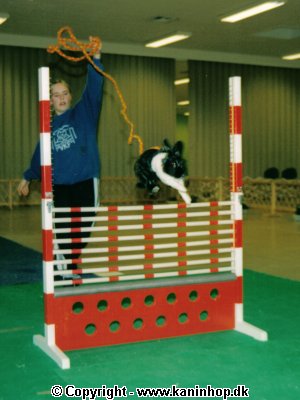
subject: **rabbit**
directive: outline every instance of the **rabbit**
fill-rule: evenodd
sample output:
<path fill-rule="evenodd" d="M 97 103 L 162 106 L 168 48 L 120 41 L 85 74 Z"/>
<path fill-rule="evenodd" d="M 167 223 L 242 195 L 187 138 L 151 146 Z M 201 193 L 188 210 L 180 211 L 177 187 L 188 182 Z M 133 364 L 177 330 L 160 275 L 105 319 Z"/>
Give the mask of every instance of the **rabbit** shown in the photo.
<path fill-rule="evenodd" d="M 142 153 L 136 162 L 135 161 L 134 170 L 136 175 L 139 180 L 137 187 L 142 188 L 146 188 L 152 195 L 157 193 L 160 189 L 158 182 L 160 181 L 165 184 L 177 190 L 187 205 L 191 203 L 191 198 L 187 191 L 184 181 L 184 178 L 186 174 L 186 166 L 185 161 L 182 157 L 183 143 L 178 140 L 172 148 L 168 140 L 164 138 L 163 145 L 160 149 L 154 148 L 149 149 Z"/>

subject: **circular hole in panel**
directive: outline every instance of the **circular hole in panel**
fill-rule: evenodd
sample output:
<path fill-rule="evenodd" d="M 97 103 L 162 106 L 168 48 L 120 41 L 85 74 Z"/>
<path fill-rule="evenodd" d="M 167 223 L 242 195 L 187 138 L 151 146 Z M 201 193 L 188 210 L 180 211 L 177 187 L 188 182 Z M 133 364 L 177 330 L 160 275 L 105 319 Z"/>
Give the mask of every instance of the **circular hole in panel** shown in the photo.
<path fill-rule="evenodd" d="M 219 293 L 218 289 L 214 288 L 215 289 L 212 289 L 210 293 L 210 297 L 215 300 L 216 299 L 219 297 Z"/>
<path fill-rule="evenodd" d="M 140 318 L 138 318 L 134 320 L 133 325 L 134 329 L 138 329 L 137 330 L 142 328 L 143 326 L 143 320 Z"/>
<path fill-rule="evenodd" d="M 190 292 L 189 297 L 190 301 L 196 301 L 198 297 L 198 292 L 195 290 L 194 290 Z"/>
<path fill-rule="evenodd" d="M 73 304 L 72 309 L 73 313 L 77 314 L 81 314 L 79 313 L 83 312 L 84 308 L 83 303 L 79 302 L 77 302 Z"/>
<path fill-rule="evenodd" d="M 182 324 L 187 323 L 188 321 L 188 317 L 187 313 L 181 313 L 178 318 L 178 321 Z"/>
<path fill-rule="evenodd" d="M 115 321 L 111 322 L 111 323 L 109 327 L 111 332 L 117 332 L 120 328 L 120 322 L 118 321 Z"/>
<path fill-rule="evenodd" d="M 124 308 L 129 308 L 131 305 L 131 299 L 128 297 L 124 298 L 123 297 L 121 304 L 123 309 Z"/>
<path fill-rule="evenodd" d="M 92 324 L 88 324 L 85 328 L 85 333 L 88 335 L 93 335 L 96 331 L 96 327 L 95 325 L 91 323 Z"/>
<path fill-rule="evenodd" d="M 152 306 L 154 303 L 154 297 L 151 295 L 149 295 L 145 297 L 144 302 L 146 306 Z"/>
<path fill-rule="evenodd" d="M 176 302 L 177 298 L 176 299 L 176 295 L 175 293 L 171 293 L 169 294 L 168 294 L 167 298 L 167 302 L 170 304 L 172 304 Z"/>
<path fill-rule="evenodd" d="M 166 320 L 165 316 L 159 316 L 156 320 L 156 325 L 160 327 L 164 326 L 166 324 Z"/>
<path fill-rule="evenodd" d="M 98 303 L 97 307 L 99 311 L 104 311 L 108 308 L 108 304 L 106 300 L 100 300 Z"/>
<path fill-rule="evenodd" d="M 202 321 L 206 321 L 208 317 L 208 312 L 205 310 L 206 311 L 202 311 L 200 314 L 200 320 Z"/>

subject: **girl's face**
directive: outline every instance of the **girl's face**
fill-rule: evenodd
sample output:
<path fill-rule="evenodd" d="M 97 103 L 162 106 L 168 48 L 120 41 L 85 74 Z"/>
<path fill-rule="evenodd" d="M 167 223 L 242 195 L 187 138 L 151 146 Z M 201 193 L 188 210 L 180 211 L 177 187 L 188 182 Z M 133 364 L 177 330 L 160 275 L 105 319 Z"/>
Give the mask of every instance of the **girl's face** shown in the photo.
<path fill-rule="evenodd" d="M 68 88 L 62 83 L 57 83 L 52 85 L 51 90 L 51 104 L 53 107 L 56 114 L 59 115 L 63 113 L 68 110 L 71 106 L 72 96 Z"/>

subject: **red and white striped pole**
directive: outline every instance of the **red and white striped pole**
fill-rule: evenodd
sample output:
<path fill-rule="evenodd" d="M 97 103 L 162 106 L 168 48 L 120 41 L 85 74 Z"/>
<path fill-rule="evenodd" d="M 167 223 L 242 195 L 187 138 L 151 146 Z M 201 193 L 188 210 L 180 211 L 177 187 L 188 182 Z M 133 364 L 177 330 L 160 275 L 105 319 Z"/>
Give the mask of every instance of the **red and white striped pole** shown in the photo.
<path fill-rule="evenodd" d="M 243 217 L 242 202 L 242 113 L 241 90 L 241 77 L 231 77 L 229 80 L 229 106 L 230 114 L 229 118 L 230 122 L 230 186 L 231 200 L 233 204 L 234 243 L 234 250 L 233 254 L 234 270 L 238 280 L 243 284 L 243 252 L 242 221 Z M 264 342 L 268 339 L 268 333 L 259 328 L 244 321 L 244 315 L 243 302 L 235 304 L 235 330 L 253 337 Z"/>
<path fill-rule="evenodd" d="M 242 237 L 242 168 L 242 115 L 241 92 L 241 77 L 231 77 L 229 80 L 229 106 L 230 150 L 230 188 L 231 200 L 233 204 L 234 243 L 234 268 L 237 276 L 242 276 L 243 272 L 243 259 L 242 250 L 243 246 Z"/>
<path fill-rule="evenodd" d="M 53 269 L 53 235 L 52 228 L 53 224 L 52 217 L 52 203 L 53 199 L 52 192 L 52 171 L 51 148 L 51 125 L 50 102 L 49 86 L 50 82 L 49 73 L 49 68 L 44 67 L 39 69 L 39 102 L 40 124 L 40 145 L 41 167 L 41 191 L 42 213 L 42 226 L 43 248 L 44 284 L 44 294 L 53 293 L 53 279 L 51 279 L 51 273 Z"/>
<path fill-rule="evenodd" d="M 36 334 L 33 339 L 34 343 L 38 346 L 63 368 L 70 368 L 70 363 L 69 358 L 55 345 L 55 326 L 52 320 L 52 313 L 54 296 L 53 259 L 53 221 L 52 212 L 53 204 L 52 181 L 51 137 L 50 77 L 48 67 L 43 67 L 39 69 L 39 106 L 40 128 L 40 147 L 41 169 L 41 200 L 42 222 L 43 256 L 43 283 L 44 299 L 45 337 Z"/>

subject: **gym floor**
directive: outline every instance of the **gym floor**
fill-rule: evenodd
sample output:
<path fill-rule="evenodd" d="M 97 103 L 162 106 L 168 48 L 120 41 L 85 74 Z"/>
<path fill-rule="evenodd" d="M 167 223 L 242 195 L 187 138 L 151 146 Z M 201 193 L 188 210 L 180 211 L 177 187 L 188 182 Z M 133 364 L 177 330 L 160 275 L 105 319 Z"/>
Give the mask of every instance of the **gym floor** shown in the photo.
<path fill-rule="evenodd" d="M 244 211 L 244 292 L 245 320 L 267 331 L 270 339 L 265 343 L 233 331 L 219 332 L 161 340 L 68 352 L 71 362 L 71 370 L 62 370 L 39 349 L 32 344 L 33 334 L 43 334 L 43 298 L 41 281 L 23 284 L 7 284 L 0 286 L 0 297 L 1 381 L 0 400 L 14 398 L 29 400 L 53 398 L 51 391 L 52 385 L 73 385 L 77 388 L 112 388 L 117 385 L 134 391 L 137 387 L 169 387 L 192 388 L 198 385 L 204 389 L 208 384 L 215 388 L 237 388 L 240 384 L 249 389 L 249 397 L 253 400 L 300 399 L 300 338 L 299 334 L 300 320 L 299 306 L 300 296 L 300 248 L 299 244 L 300 222 L 295 221 L 292 214 L 282 213 L 272 217 L 266 212 L 251 209 Z M 40 207 L 19 207 L 12 210 L 0 208 L 0 238 L 4 238 L 2 243 L 12 243 L 11 250 L 20 245 L 34 254 L 42 253 Z M 18 260 L 16 252 L 11 255 L 9 266 Z M 2 245 L 0 258 L 5 261 L 7 255 Z M 136 394 L 127 397 L 138 398 Z"/>

